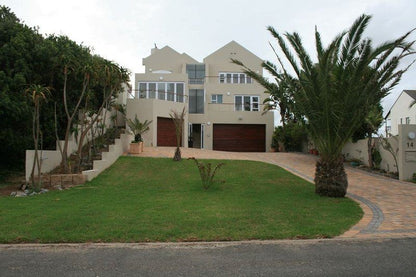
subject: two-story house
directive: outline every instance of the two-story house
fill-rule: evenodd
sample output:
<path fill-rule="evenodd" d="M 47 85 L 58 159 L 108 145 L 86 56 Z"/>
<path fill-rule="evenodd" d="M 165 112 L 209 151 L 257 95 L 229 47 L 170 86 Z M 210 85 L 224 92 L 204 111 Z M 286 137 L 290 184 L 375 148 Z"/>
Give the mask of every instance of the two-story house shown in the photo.
<path fill-rule="evenodd" d="M 398 135 L 398 125 L 407 124 L 416 124 L 416 105 L 410 106 L 416 99 L 416 90 L 404 90 L 398 97 L 388 112 L 385 117 L 386 123 L 386 133 L 390 135 Z"/>
<path fill-rule="evenodd" d="M 175 128 L 169 115 L 173 110 L 180 111 L 185 107 L 187 112 L 181 146 L 188 147 L 228 151 L 257 152 L 269 151 L 274 127 L 274 112 L 268 112 L 263 115 L 263 101 L 268 95 L 264 93 L 264 88 L 241 71 L 241 67 L 230 62 L 232 58 L 237 59 L 253 70 L 262 74 L 261 59 L 234 41 L 232 41 L 206 57 L 201 63 L 184 53 L 181 54 L 168 46 L 152 49 L 151 55 L 143 59 L 145 73 L 135 73 L 135 99 L 129 99 L 127 105 L 127 118 L 133 118 L 136 114 L 140 120 L 153 120 L 149 132 L 144 135 L 145 146 L 176 146 Z"/>

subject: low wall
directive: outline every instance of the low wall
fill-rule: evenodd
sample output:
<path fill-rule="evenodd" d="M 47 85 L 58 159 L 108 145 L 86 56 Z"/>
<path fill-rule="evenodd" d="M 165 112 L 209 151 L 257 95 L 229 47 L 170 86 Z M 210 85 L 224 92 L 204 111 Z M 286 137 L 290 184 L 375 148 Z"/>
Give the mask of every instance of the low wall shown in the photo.
<path fill-rule="evenodd" d="M 62 148 L 65 142 L 66 141 L 60 140 L 56 142 L 56 150 L 48 150 L 38 151 L 38 154 L 41 155 L 41 173 L 47 173 L 57 167 L 61 163 L 62 157 L 61 153 L 60 153 L 58 144 L 60 144 Z M 35 150 L 26 150 L 25 169 L 25 178 L 27 182 L 29 182 L 34 160 Z M 78 150 L 78 145 L 77 140 L 73 135 L 69 138 L 68 147 L 68 156 Z M 104 116 L 104 114 L 106 118 L 105 122 L 106 128 L 112 127 L 113 123 L 111 119 L 112 111 L 107 111 L 105 114 L 105 108 L 101 115 Z M 92 139 L 91 130 L 87 135 L 83 142 L 83 146 L 87 143 Z M 99 124 L 95 124 L 94 131 L 97 132 L 99 128 Z M 35 175 L 37 172 L 37 166 L 35 166 Z"/>
<path fill-rule="evenodd" d="M 365 165 L 369 166 L 368 159 L 368 152 L 367 139 L 363 139 L 354 143 L 350 142 L 345 145 L 342 152 L 344 156 L 347 160 L 352 159 L 357 159 L 361 161 Z M 373 138 L 374 144 L 375 142 L 377 148 L 381 155 L 382 159 L 380 166 L 380 168 L 389 172 L 397 172 L 398 170 L 394 161 L 394 159 L 390 152 L 386 151 L 380 144 L 380 138 Z M 398 149 L 399 145 L 398 144 L 398 137 L 389 137 L 388 140 L 391 145 L 392 145 L 393 149 Z"/>
<path fill-rule="evenodd" d="M 102 153 L 102 160 L 95 160 L 93 163 L 93 169 L 81 172 L 86 176 L 87 180 L 90 181 L 100 174 L 103 171 L 113 164 L 122 154 L 128 152 L 130 142 L 133 140 L 133 135 L 127 134 L 122 134 L 120 138 L 115 140 L 115 144 L 109 146 L 109 151 Z"/>

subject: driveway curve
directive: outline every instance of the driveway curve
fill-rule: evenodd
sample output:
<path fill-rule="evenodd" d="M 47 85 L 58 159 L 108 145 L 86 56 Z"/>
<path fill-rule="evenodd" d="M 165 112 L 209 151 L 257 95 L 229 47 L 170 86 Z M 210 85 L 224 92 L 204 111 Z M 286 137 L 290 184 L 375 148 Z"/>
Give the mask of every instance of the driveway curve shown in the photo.
<path fill-rule="evenodd" d="M 376 175 L 347 166 L 346 170 L 349 182 L 348 192 L 347 196 L 353 199 L 359 203 L 364 212 L 364 216 L 358 224 L 354 226 L 348 231 L 340 236 L 343 238 L 355 238 L 378 237 L 382 238 L 405 237 L 416 237 L 416 184 L 396 180 L 381 176 Z M 181 148 L 183 158 L 194 157 L 204 159 L 227 159 L 260 161 L 277 165 L 308 181 L 313 182 L 314 173 L 317 157 L 311 155 L 299 153 L 243 153 L 206 150 L 187 148 Z M 144 152 L 137 156 L 148 157 L 173 157 L 175 147 L 147 147 Z"/>

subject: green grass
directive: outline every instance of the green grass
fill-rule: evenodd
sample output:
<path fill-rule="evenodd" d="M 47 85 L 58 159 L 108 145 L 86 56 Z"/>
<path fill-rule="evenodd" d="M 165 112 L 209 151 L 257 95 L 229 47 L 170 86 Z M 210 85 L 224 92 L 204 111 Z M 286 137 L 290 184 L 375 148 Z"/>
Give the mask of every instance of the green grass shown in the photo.
<path fill-rule="evenodd" d="M 214 184 L 208 191 L 202 189 L 198 170 L 193 161 L 189 160 L 174 162 L 170 159 L 121 157 L 114 165 L 90 183 L 64 191 L 52 191 L 46 194 L 23 198 L 0 197 L 0 243 L 27 242 L 115 242 L 229 240 L 333 237 L 346 231 L 362 217 L 362 211 L 358 204 L 347 198 L 337 199 L 320 197 L 314 193 L 313 185 L 276 166 L 264 163 L 247 161 L 222 161 L 226 163 L 215 177 L 226 182 Z"/>

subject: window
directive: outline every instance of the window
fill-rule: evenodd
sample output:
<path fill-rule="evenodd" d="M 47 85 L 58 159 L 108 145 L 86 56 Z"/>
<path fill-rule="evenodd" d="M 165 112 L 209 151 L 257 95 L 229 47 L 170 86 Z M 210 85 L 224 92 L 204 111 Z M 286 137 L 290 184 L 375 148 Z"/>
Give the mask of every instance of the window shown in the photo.
<path fill-rule="evenodd" d="M 405 120 L 406 124 L 410 124 L 410 117 L 406 117 Z"/>
<path fill-rule="evenodd" d="M 221 94 L 215 94 L 211 95 L 211 103 L 216 104 L 222 104 L 223 102 L 223 95 Z"/>
<path fill-rule="evenodd" d="M 147 98 L 147 83 L 139 83 L 139 98 Z"/>
<path fill-rule="evenodd" d="M 182 83 L 176 83 L 176 101 L 179 102 L 184 102 L 184 84 Z"/>
<path fill-rule="evenodd" d="M 146 98 L 163 100 L 180 102 L 184 102 L 184 83 L 178 83 L 154 82 L 150 83 L 146 82 L 138 82 L 138 98 Z"/>
<path fill-rule="evenodd" d="M 157 83 L 157 89 L 158 95 L 158 99 L 162 100 L 166 100 L 166 83 Z"/>
<path fill-rule="evenodd" d="M 244 73 L 226 73 L 220 72 L 219 75 L 219 82 L 222 83 L 244 84 L 250 84 L 252 83 L 252 79 Z"/>
<path fill-rule="evenodd" d="M 156 83 L 149 83 L 148 86 L 148 98 L 152 98 L 152 99 L 156 98 Z"/>
<path fill-rule="evenodd" d="M 250 96 L 247 95 L 243 96 L 235 96 L 235 110 L 238 111 L 259 111 L 259 97 L 257 96 Z"/>
<path fill-rule="evenodd" d="M 204 113 L 204 90 L 198 89 L 190 89 L 189 92 L 189 113 L 196 113 L 200 114 Z"/>
<path fill-rule="evenodd" d="M 167 100 L 170 101 L 174 101 L 175 95 L 175 83 L 167 83 L 167 91 L 166 89 L 167 96 Z"/>
<path fill-rule="evenodd" d="M 205 64 L 187 64 L 186 67 L 186 71 L 188 75 L 190 85 L 191 84 L 202 84 L 204 83 L 205 73 Z"/>

